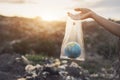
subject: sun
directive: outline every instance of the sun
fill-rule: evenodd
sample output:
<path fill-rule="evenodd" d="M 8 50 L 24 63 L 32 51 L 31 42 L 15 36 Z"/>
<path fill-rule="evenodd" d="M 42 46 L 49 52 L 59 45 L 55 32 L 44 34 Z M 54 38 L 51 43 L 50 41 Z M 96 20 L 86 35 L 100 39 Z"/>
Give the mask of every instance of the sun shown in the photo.
<path fill-rule="evenodd" d="M 58 19 L 54 16 L 49 15 L 45 15 L 40 17 L 43 18 L 41 19 L 48 21 L 53 21 Z"/>
<path fill-rule="evenodd" d="M 63 16 L 64 11 L 61 9 L 59 9 L 53 6 L 46 7 L 46 5 L 34 4 L 31 3 L 30 5 L 30 3 L 26 4 L 28 3 L 24 4 L 26 3 L 20 4 L 8 4 L 10 3 L 6 4 L 5 3 L 3 4 L 0 3 L 0 10 L 1 14 L 3 14 L 9 16 L 20 16 L 30 18 L 40 17 L 42 19 L 46 21 L 50 21 L 61 20 L 61 19 L 64 15 Z M 45 4 L 47 3 L 42 3 Z"/>
<path fill-rule="evenodd" d="M 42 14 L 40 15 L 43 20 L 48 21 L 52 21 L 60 19 L 59 18 L 56 14 L 52 13 L 47 12 L 49 13 L 45 14 Z"/>

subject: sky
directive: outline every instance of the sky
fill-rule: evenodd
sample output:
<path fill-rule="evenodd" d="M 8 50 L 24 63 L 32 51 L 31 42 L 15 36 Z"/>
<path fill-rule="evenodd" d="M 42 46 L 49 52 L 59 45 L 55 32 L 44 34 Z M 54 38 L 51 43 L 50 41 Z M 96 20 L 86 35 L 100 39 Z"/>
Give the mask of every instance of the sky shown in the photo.
<path fill-rule="evenodd" d="M 89 8 L 96 12 L 98 14 L 104 17 L 108 18 L 117 19 L 115 20 L 120 20 L 120 0 L 0 0 L 0 13 L 1 15 L 10 16 L 20 16 L 33 18 L 38 16 L 45 20 L 64 20 L 66 16 L 66 13 L 72 11 L 73 9 L 78 7 Z"/>

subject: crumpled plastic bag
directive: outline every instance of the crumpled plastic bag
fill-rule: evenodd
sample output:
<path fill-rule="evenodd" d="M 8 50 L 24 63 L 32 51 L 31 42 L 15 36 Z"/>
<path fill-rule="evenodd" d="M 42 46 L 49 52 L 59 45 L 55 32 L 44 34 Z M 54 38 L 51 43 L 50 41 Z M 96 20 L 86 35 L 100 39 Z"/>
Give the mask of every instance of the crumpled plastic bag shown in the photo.
<path fill-rule="evenodd" d="M 68 59 L 77 60 L 84 61 L 85 59 L 85 52 L 84 45 L 83 34 L 82 29 L 81 20 L 74 20 L 72 19 L 68 16 L 66 24 L 65 35 L 62 43 L 61 50 L 60 58 L 63 59 Z"/>

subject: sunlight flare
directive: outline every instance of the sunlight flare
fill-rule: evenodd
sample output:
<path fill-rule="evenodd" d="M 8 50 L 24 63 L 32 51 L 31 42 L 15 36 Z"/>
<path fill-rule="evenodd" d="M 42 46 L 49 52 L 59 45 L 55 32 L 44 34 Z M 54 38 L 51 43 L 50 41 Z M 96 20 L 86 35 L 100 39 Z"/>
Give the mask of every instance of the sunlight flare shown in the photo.
<path fill-rule="evenodd" d="M 41 14 L 41 18 L 44 20 L 49 21 L 58 20 L 59 18 L 60 17 L 56 17 L 58 16 L 53 13 L 49 13 L 49 12 L 46 14 Z"/>

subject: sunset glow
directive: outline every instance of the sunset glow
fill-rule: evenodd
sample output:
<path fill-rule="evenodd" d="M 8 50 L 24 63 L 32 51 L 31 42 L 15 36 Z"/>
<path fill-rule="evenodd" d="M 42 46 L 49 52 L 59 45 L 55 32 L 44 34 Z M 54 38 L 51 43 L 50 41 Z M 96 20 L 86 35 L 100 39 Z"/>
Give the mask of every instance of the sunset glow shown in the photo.
<path fill-rule="evenodd" d="M 66 14 L 70 9 L 72 10 L 77 7 L 84 7 L 89 8 L 93 10 L 101 15 L 106 16 L 104 17 L 110 18 L 119 19 L 119 9 L 118 5 L 109 7 L 106 6 L 112 5 L 109 2 L 109 4 L 103 0 L 93 0 L 95 1 L 87 0 L 0 0 L 1 1 L 0 4 L 0 14 L 2 15 L 13 16 L 17 16 L 28 17 L 33 18 L 38 16 L 39 17 L 43 19 L 44 20 L 50 21 L 53 20 L 58 20 L 65 19 L 66 15 Z M 104 4 L 101 3 L 104 2 Z M 116 2 L 117 4 L 117 1 Z"/>
<path fill-rule="evenodd" d="M 50 21 L 57 20 L 58 18 L 52 15 L 43 15 L 41 16 L 43 20 Z"/>

